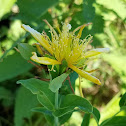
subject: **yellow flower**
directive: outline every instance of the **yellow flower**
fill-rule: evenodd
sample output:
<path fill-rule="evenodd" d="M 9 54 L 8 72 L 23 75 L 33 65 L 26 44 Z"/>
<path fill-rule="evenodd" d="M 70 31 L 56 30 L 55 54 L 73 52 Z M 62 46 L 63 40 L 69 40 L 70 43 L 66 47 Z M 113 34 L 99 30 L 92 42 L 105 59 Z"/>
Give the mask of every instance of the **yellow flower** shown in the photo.
<path fill-rule="evenodd" d="M 23 23 L 22 28 L 31 33 L 31 34 L 40 44 L 46 50 L 54 57 L 56 58 L 54 59 L 53 59 L 46 57 L 38 57 L 36 53 L 37 52 L 33 52 L 33 56 L 30 58 L 34 61 L 41 64 L 50 65 L 62 64 L 63 59 L 64 60 L 66 61 L 69 68 L 70 68 L 79 74 L 80 76 L 85 78 L 95 83 L 100 85 L 101 83 L 98 79 L 82 69 L 85 64 L 85 61 L 89 58 L 93 56 L 95 56 L 103 52 L 107 52 L 108 50 L 108 48 L 99 48 L 88 51 L 86 51 L 86 47 L 89 42 L 92 41 L 92 36 L 90 35 L 86 38 L 82 40 L 83 39 L 80 39 L 82 32 L 82 31 L 86 25 L 81 25 L 83 26 L 78 27 L 72 32 L 70 32 L 71 26 L 70 24 L 64 23 L 61 31 L 58 26 L 57 29 L 59 33 L 58 35 L 57 33 L 49 23 L 45 20 L 44 20 L 49 27 L 50 29 L 51 37 L 51 41 L 49 38 L 46 34 L 42 33 L 42 34 L 38 32 L 29 26 L 24 24 Z M 75 33 L 77 31 L 79 30 L 78 34 L 76 36 Z"/>

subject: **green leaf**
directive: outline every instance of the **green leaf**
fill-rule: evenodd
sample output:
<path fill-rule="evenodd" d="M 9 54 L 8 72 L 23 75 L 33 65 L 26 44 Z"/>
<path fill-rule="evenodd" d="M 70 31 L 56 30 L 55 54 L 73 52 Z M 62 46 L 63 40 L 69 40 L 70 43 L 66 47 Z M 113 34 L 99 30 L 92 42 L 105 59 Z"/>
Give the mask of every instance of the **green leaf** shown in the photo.
<path fill-rule="evenodd" d="M 49 89 L 53 92 L 54 92 L 58 91 L 60 87 L 61 87 L 63 82 L 66 78 L 68 75 L 67 73 L 63 73 L 63 74 L 55 78 L 50 82 Z"/>
<path fill-rule="evenodd" d="M 17 0 L 0 0 L 0 21 L 2 17 L 6 14 L 10 12 L 12 7 L 16 1 Z M 9 3 L 9 4 L 8 5 L 8 3 Z"/>
<path fill-rule="evenodd" d="M 88 113 L 92 112 L 92 108 L 93 109 L 90 103 L 84 98 L 71 94 L 67 95 L 66 95 L 62 101 L 61 104 L 60 108 L 54 112 L 52 113 L 56 116 L 61 116 L 74 110 L 75 107 L 77 107 L 81 109 L 81 110 L 85 112 L 90 112 Z"/>
<path fill-rule="evenodd" d="M 15 103 L 15 113 L 14 111 L 15 115 L 14 118 L 15 126 L 20 126 L 24 125 L 24 118 L 25 118 L 29 119 L 32 115 L 32 112 L 30 111 L 31 109 L 39 104 L 35 95 L 33 95 L 30 91 L 23 87 L 20 87 L 17 93 L 17 95 Z"/>
<path fill-rule="evenodd" d="M 5 106 L 7 106 L 12 105 L 13 97 L 11 92 L 9 92 L 11 91 L 1 86 L 0 89 L 0 100 L 2 100 L 2 104 Z"/>
<path fill-rule="evenodd" d="M 0 89 L 0 99 L 8 99 L 8 98 L 11 94 L 11 92 L 7 89 L 1 86 Z"/>
<path fill-rule="evenodd" d="M 0 63 L 0 82 L 4 81 L 5 80 L 10 79 L 26 72 L 32 68 L 34 66 L 32 65 L 22 58 L 20 54 L 18 53 L 14 53 L 14 54 L 9 56 L 6 58 L 1 62 Z"/>
<path fill-rule="evenodd" d="M 87 22 L 92 21 L 95 15 L 95 9 L 92 5 L 94 2 L 94 0 L 84 0 L 83 9 L 83 15 L 84 17 Z"/>
<path fill-rule="evenodd" d="M 33 108 L 31 111 L 35 112 L 39 112 L 43 114 L 52 116 L 52 112 L 48 110 L 44 107 L 35 107 L 37 108 Z"/>
<path fill-rule="evenodd" d="M 65 124 L 63 123 L 67 122 L 67 120 L 71 117 L 72 113 L 73 112 L 66 114 L 63 116 L 59 117 L 59 119 L 60 125 Z"/>
<path fill-rule="evenodd" d="M 98 125 L 99 123 L 100 117 L 100 113 L 97 108 L 93 107 L 93 112 L 92 113 L 97 123 Z"/>
<path fill-rule="evenodd" d="M 44 81 L 39 80 L 34 78 L 30 78 L 32 79 L 22 80 L 17 81 L 18 85 L 20 83 L 25 87 L 30 90 L 33 94 L 37 94 L 41 92 L 50 100 L 53 105 L 54 105 L 55 98 L 55 94 L 52 92 L 51 91 L 49 88 L 49 83 Z"/>
<path fill-rule="evenodd" d="M 119 105 L 121 106 L 119 107 L 126 106 L 126 93 L 125 93 L 120 100 Z"/>
<path fill-rule="evenodd" d="M 103 122 L 100 126 L 126 126 L 126 116 L 117 116 L 115 117 L 110 120 L 109 119 Z"/>
<path fill-rule="evenodd" d="M 46 115 L 44 115 L 47 121 L 49 122 L 50 126 L 54 126 L 54 116 Z"/>
<path fill-rule="evenodd" d="M 37 93 L 37 98 L 40 103 L 46 108 L 49 110 L 54 111 L 54 106 L 45 94 L 43 94 L 43 95 L 39 93 L 38 95 Z"/>
<path fill-rule="evenodd" d="M 30 60 L 31 55 L 32 57 L 32 52 L 35 52 L 36 50 L 34 47 L 26 43 L 19 43 L 18 46 L 18 48 L 22 57 L 27 60 Z"/>
<path fill-rule="evenodd" d="M 90 113 L 85 113 L 84 116 L 81 126 L 89 126 L 90 117 Z"/>
<path fill-rule="evenodd" d="M 74 107 L 68 106 L 70 107 L 60 108 L 54 112 L 53 113 L 54 116 L 60 117 L 66 115 L 68 113 L 73 111 L 75 107 Z"/>
<path fill-rule="evenodd" d="M 61 103 L 61 107 L 63 108 L 64 107 L 69 107 L 70 106 L 77 107 L 77 106 L 82 110 L 86 112 L 92 112 L 92 106 L 89 102 L 89 101 L 84 98 L 82 98 L 82 97 L 71 94 L 67 94 L 69 95 L 66 95 L 64 99 Z"/>
<path fill-rule="evenodd" d="M 18 15 L 19 18 L 24 21 L 28 23 L 30 23 L 38 19 L 40 19 L 40 16 L 41 18 L 43 14 L 46 13 L 47 9 L 49 8 L 58 2 L 58 0 L 52 0 L 54 1 L 50 0 L 46 1 L 47 0 L 36 0 L 38 1 L 34 0 L 30 1 L 32 0 L 18 0 L 17 2 L 18 8 L 19 6 L 20 13 Z M 41 20 L 38 21 L 41 22 Z"/>

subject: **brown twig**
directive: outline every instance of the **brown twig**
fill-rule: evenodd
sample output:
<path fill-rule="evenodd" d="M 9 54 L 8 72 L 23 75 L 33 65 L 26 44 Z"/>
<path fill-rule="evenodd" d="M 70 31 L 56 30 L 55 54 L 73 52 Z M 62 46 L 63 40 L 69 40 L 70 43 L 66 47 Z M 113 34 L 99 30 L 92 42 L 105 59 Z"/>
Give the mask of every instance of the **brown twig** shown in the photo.
<path fill-rule="evenodd" d="M 19 49 L 15 47 L 14 48 L 15 50 L 20 53 Z"/>
<path fill-rule="evenodd" d="M 29 60 L 27 61 L 36 67 L 40 69 L 43 69 L 43 67 L 38 65 L 33 62 Z"/>
<path fill-rule="evenodd" d="M 50 79 L 42 78 L 41 78 L 37 76 L 34 77 L 37 79 L 39 79 L 43 81 L 50 81 Z"/>
<path fill-rule="evenodd" d="M 74 90 L 71 84 L 70 77 L 68 76 L 67 78 L 69 82 L 70 87 L 73 93 L 74 94 L 75 94 Z"/>

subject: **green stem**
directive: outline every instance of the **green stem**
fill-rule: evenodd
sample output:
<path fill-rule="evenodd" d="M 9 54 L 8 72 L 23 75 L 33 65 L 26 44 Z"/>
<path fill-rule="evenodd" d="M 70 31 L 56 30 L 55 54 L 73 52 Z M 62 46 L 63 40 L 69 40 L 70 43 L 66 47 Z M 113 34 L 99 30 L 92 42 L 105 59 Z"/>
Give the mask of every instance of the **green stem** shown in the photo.
<path fill-rule="evenodd" d="M 55 109 L 58 109 L 58 91 L 56 91 L 55 96 Z M 55 126 L 59 126 L 59 122 L 58 117 L 55 117 Z"/>

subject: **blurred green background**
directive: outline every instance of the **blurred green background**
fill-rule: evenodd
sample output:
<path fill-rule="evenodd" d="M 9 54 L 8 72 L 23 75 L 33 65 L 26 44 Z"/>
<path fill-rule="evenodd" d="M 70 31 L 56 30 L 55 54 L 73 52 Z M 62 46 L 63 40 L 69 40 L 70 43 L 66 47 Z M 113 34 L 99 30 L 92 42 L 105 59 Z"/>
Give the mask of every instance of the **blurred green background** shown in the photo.
<path fill-rule="evenodd" d="M 93 68 L 94 69 L 98 68 L 94 75 L 101 80 L 102 84 L 101 86 L 96 85 L 84 79 L 82 79 L 83 92 L 86 99 L 87 99 L 96 107 L 100 110 L 101 114 L 101 118 L 100 122 L 110 117 L 119 111 L 119 103 L 120 97 L 126 90 L 126 0 L 16 0 L 0 0 L 0 126 L 48 126 L 48 125 L 43 115 L 36 113 L 31 112 L 30 109 L 38 105 L 38 103 L 35 96 L 31 94 L 31 92 L 21 86 L 16 84 L 16 81 L 23 79 L 27 79 L 33 77 L 46 77 L 46 71 L 41 71 L 20 56 L 21 55 L 15 50 L 19 43 L 28 43 L 31 45 L 36 42 L 32 37 L 21 28 L 21 24 L 27 24 L 40 32 L 49 30 L 43 21 L 45 18 L 53 26 L 57 20 L 61 26 L 63 21 L 68 21 L 72 26 L 72 30 L 81 25 L 91 22 L 92 24 L 84 29 L 82 36 L 82 39 L 86 37 L 89 33 L 94 36 L 92 44 L 91 42 L 92 47 L 99 48 L 106 47 L 110 48 L 110 53 L 101 55 L 100 60 L 96 60 L 92 63 L 88 65 L 89 69 Z M 82 119 L 82 114 L 75 111 L 74 113 L 68 122 L 63 126 L 80 126 Z M 78 86 L 78 79 L 76 79 L 76 94 L 79 95 Z M 95 126 L 96 122 L 92 118 L 89 126 Z M 126 117 L 126 112 L 122 111 L 119 115 L 125 115 Z"/>

